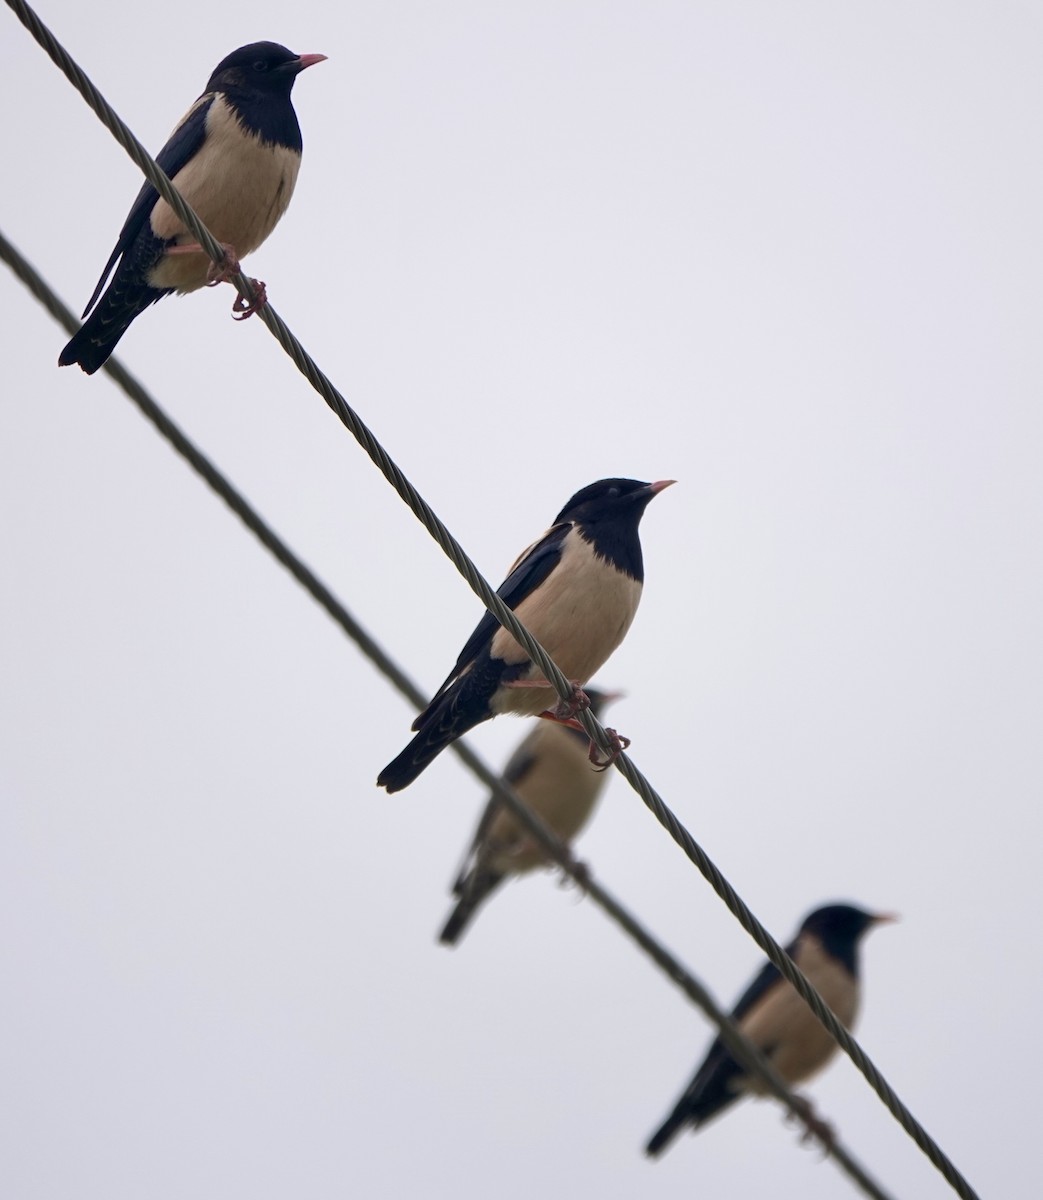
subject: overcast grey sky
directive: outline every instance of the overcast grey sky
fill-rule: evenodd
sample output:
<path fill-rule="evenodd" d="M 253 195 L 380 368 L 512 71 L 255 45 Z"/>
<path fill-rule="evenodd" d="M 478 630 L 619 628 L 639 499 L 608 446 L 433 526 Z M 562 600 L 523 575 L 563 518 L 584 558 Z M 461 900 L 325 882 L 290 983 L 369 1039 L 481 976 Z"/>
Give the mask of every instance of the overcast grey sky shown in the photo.
<path fill-rule="evenodd" d="M 1043 474 L 1041 470 L 1041 8 L 1032 4 L 473 3 L 179 4 L 176 20 L 131 0 L 50 0 L 38 9 L 147 145 L 157 150 L 224 54 L 259 37 L 330 56 L 294 89 L 306 153 L 290 213 L 246 267 L 494 583 L 576 488 L 605 475 L 678 479 L 644 519 L 646 594 L 629 638 L 599 678 L 629 695 L 612 713 L 636 760 L 777 937 L 787 938 L 808 908 L 839 897 L 903 915 L 866 941 L 862 1043 L 984 1196 L 1032 1196 L 1038 1106 Z M 450 879 L 484 794 L 447 753 L 401 796 L 376 791 L 375 774 L 406 742 L 412 712 L 105 379 L 55 366 L 65 336 L 1 268 L 5 375 L 0 416 L 0 877 L 2 1193 L 20 1199 L 550 1196 L 831 1198 L 855 1193 L 833 1165 L 800 1146 L 774 1104 L 747 1104 L 650 1165 L 640 1153 L 712 1036 L 701 1016 L 577 893 L 542 875 L 503 889 L 454 953 L 435 945 Z M 256 320 L 236 326 L 224 288 L 161 303 L 132 326 L 119 356 L 426 689 L 439 684 L 481 611 L 462 580 Z M 133 165 L 8 12 L 0 36 L 5 173 L 0 226 L 77 311 L 84 305 L 141 181 Z M 758 965 L 758 950 L 618 777 L 579 855 L 728 1004 Z M 851 1148 L 897 1197 L 931 1200 L 952 1194 L 845 1060 L 807 1088 Z M 525 728 L 507 718 L 476 731 L 472 745 L 499 764 Z"/>

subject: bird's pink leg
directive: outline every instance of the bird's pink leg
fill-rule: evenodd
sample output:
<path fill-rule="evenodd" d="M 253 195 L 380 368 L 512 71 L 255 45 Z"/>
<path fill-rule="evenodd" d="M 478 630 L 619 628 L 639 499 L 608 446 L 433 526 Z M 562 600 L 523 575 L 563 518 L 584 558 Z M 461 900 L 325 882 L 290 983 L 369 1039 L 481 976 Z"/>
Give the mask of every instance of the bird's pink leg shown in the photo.
<path fill-rule="evenodd" d="M 557 720 L 568 725 L 570 720 L 577 713 L 590 707 L 590 699 L 583 690 L 581 681 L 571 680 L 570 684 L 572 688 L 572 692 L 568 700 L 559 702 L 554 710 L 548 710 L 538 715 L 546 719 Z M 553 685 L 544 679 L 520 679 L 507 682 L 501 685 L 508 688 L 531 688 L 552 689 Z M 583 728 L 574 722 L 569 727 Z"/>
<path fill-rule="evenodd" d="M 230 281 L 240 268 L 238 255 L 234 247 L 230 244 L 220 243 L 224 255 L 220 263 L 211 262 L 209 267 L 207 277 L 209 285 Z M 189 254 L 206 254 L 205 249 L 197 242 L 171 245 L 163 253 L 168 256 L 177 256 Z"/>
<path fill-rule="evenodd" d="M 224 282 L 235 284 L 234 276 L 240 272 L 240 262 L 235 247 L 226 243 L 221 243 L 223 255 L 220 263 L 211 262 L 207 272 L 207 286 L 212 287 Z M 237 297 L 233 304 L 233 319 L 244 320 L 263 307 L 267 302 L 266 283 L 251 277 L 250 281 L 257 295 L 255 300 L 251 300 L 237 289 Z M 169 255 L 179 255 L 191 253 L 206 253 L 200 243 L 187 243 L 171 246 L 164 252 Z"/>
<path fill-rule="evenodd" d="M 184 243 L 170 246 L 165 249 L 164 254 L 169 256 L 173 256 L 186 254 L 207 253 L 199 243 Z M 222 244 L 225 251 L 234 255 L 234 250 L 232 247 Z"/>
<path fill-rule="evenodd" d="M 563 716 L 558 715 L 556 710 L 546 710 L 536 715 L 541 719 L 547 720 L 581 732 L 586 732 L 584 727 L 580 721 L 573 717 Z"/>

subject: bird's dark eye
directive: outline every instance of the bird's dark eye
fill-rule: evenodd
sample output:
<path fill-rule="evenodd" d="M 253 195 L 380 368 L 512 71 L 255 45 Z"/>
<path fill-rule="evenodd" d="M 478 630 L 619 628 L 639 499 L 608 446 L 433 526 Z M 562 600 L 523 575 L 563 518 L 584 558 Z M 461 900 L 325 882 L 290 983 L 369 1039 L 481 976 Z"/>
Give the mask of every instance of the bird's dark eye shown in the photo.
<path fill-rule="evenodd" d="M 265 60 L 257 60 L 252 65 L 252 69 L 259 72 L 267 71 L 269 67 L 269 63 Z"/>

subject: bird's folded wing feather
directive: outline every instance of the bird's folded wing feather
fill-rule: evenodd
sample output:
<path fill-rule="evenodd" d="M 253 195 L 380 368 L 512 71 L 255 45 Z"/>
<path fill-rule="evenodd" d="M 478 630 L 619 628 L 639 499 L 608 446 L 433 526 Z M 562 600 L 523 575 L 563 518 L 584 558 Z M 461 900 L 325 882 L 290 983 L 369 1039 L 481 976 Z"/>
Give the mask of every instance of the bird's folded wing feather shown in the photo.
<path fill-rule="evenodd" d="M 740 998 L 731 1013 L 733 1020 L 741 1026 L 743 1019 L 782 978 L 777 968 L 770 962 L 766 962 L 760 971 Z M 732 1056 L 719 1036 L 712 1045 L 708 1053 L 705 1068 L 710 1068 L 719 1064 L 721 1060 Z M 792 957 L 798 948 L 795 941 L 786 947 L 786 953 Z M 711 1070 L 700 1071 L 700 1076 L 709 1075 Z"/>
<path fill-rule="evenodd" d="M 480 848 L 497 814 L 504 805 L 494 794 L 488 801 L 458 871 L 457 877 L 453 885 L 453 894 L 460 895 L 473 866 L 477 859 Z M 515 788 L 529 772 L 536 760 L 535 755 L 528 749 L 527 742 L 523 742 L 515 750 L 504 769 L 502 778 L 509 787 Z"/>
<path fill-rule="evenodd" d="M 732 1012 L 733 1019 L 741 1023 L 742 1018 L 746 1015 L 781 978 L 780 972 L 772 963 L 766 962 L 760 971 L 740 998 Z M 795 943 L 786 948 L 786 953 L 792 956 L 795 949 Z"/>
<path fill-rule="evenodd" d="M 157 156 L 156 161 L 169 178 L 173 179 L 198 151 L 205 140 L 207 114 L 217 93 L 206 93 L 198 99 L 181 120 Z M 84 319 L 97 302 L 118 259 L 127 250 L 143 227 L 159 198 L 159 194 L 151 182 L 146 181 L 139 192 L 122 228 L 117 242 L 83 314 Z"/>
<path fill-rule="evenodd" d="M 497 594 L 512 611 L 545 580 L 561 559 L 562 544 L 572 527 L 572 523 L 564 523 L 553 527 L 518 560 L 505 580 L 497 590 Z M 483 649 L 487 649 L 501 624 L 487 611 L 464 646 L 452 671 L 440 688 L 434 699 L 438 698 L 454 680 L 476 660 Z"/>

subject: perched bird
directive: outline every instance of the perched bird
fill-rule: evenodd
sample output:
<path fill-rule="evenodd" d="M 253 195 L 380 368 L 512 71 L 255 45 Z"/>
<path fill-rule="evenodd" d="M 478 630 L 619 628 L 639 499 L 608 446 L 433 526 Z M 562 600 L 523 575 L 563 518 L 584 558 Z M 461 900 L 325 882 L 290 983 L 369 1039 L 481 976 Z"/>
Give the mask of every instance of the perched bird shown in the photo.
<path fill-rule="evenodd" d="M 588 760 L 586 733 L 555 722 L 538 722 L 514 751 L 503 772 L 503 781 L 566 843 L 576 836 L 588 821 L 608 777 Z M 452 892 L 458 899 L 440 935 L 440 942 L 451 945 L 457 942 L 486 898 L 510 875 L 521 874 L 548 863 L 545 852 L 494 794 L 486 805 Z M 620 695 L 590 688 L 586 690 L 592 713 L 599 718 L 605 707 Z"/>
<path fill-rule="evenodd" d="M 225 271 L 214 273 L 210 259 L 149 182 L 144 183 L 124 224 L 115 247 L 82 316 L 90 316 L 60 354 L 59 365 L 78 363 L 87 374 L 95 372 L 108 358 L 134 318 L 171 291 L 186 293 L 236 273 L 239 259 L 257 248 L 269 235 L 289 204 L 301 161 L 302 139 L 290 95 L 297 74 L 327 57 L 318 53 L 298 56 L 275 42 L 259 42 L 239 48 L 219 63 L 202 94 L 174 130 L 156 160 L 207 227 L 226 248 Z M 115 265 L 115 273 L 105 293 L 100 295 Z M 237 303 L 237 311 L 251 311 Z"/>
<path fill-rule="evenodd" d="M 570 679 L 582 686 L 602 665 L 624 638 L 635 614 L 642 590 L 643 568 L 638 526 L 648 502 L 674 480 L 647 483 L 616 478 L 597 481 L 576 493 L 561 510 L 551 528 L 516 561 L 497 593 Z M 559 699 L 520 646 L 490 613 L 486 613 L 464 646 L 451 673 L 411 727 L 418 735 L 381 773 L 376 782 L 392 793 L 408 786 L 444 748 L 479 723 L 506 712 L 560 719 L 565 715 L 544 712 Z"/>
<path fill-rule="evenodd" d="M 767 1057 L 784 1081 L 793 1086 L 825 1066 L 837 1045 L 790 983 L 784 980 L 776 967 L 767 962 L 731 1013 L 742 1032 Z M 861 939 L 873 925 L 894 920 L 892 915 L 869 913 L 849 904 L 833 904 L 812 911 L 803 922 L 794 941 L 785 949 L 845 1027 L 852 1026 L 860 1001 L 858 952 Z M 764 1085 L 748 1077 L 718 1037 L 673 1111 L 647 1144 L 646 1153 L 656 1157 L 685 1124 L 697 1129 L 746 1094 L 764 1094 Z"/>

